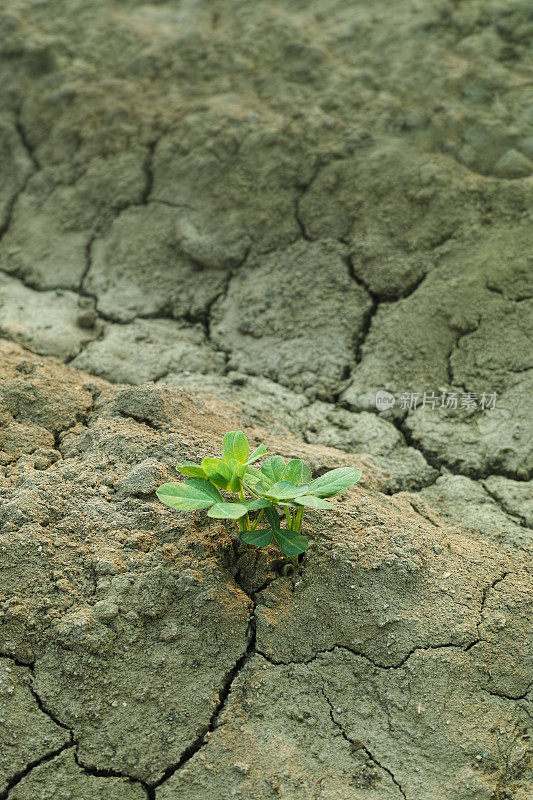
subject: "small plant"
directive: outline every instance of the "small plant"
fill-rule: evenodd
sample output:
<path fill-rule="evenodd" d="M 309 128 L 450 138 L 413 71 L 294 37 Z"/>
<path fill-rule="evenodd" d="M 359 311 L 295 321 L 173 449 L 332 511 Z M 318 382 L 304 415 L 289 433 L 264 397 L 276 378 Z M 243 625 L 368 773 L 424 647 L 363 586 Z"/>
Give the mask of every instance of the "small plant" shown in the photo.
<path fill-rule="evenodd" d="M 282 553 L 296 566 L 298 557 L 310 546 L 308 540 L 301 532 L 305 508 L 328 510 L 334 505 L 327 499 L 339 494 L 358 481 L 361 476 L 360 470 L 350 467 L 334 469 L 313 480 L 310 468 L 298 458 L 286 463 L 279 455 L 265 459 L 259 469 L 252 465 L 267 454 L 266 447 L 262 444 L 250 455 L 249 442 L 242 431 L 227 432 L 223 439 L 222 459 L 205 457 L 199 465 L 187 461 L 176 467 L 188 479 L 181 483 L 171 482 L 163 485 L 155 492 L 162 502 L 174 509 L 186 511 L 208 508 L 208 517 L 234 520 L 241 542 L 258 547 L 268 547 L 274 538 Z M 286 528 L 281 525 L 280 514 L 286 523 Z M 257 527 L 262 520 L 268 527 Z"/>

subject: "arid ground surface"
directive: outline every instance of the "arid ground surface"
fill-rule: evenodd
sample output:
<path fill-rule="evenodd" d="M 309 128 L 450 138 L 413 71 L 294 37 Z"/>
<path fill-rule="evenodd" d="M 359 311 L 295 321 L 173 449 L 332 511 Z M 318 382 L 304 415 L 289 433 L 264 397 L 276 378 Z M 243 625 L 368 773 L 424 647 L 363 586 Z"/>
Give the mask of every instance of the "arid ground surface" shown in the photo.
<path fill-rule="evenodd" d="M 529 0 L 178 0 L 148 4 L 124 0 L 0 0 L 0 800 L 527 800 L 533 793 L 530 742 L 533 692 L 532 589 L 532 474 L 533 12 Z M 203 512 L 180 516 L 156 501 L 155 487 L 177 477 L 175 463 L 217 454 L 224 431 L 238 428 L 277 455 L 306 458 L 316 474 L 343 464 L 361 467 L 364 479 L 327 514 L 308 513 L 309 548 L 296 574 L 283 576 L 277 551 L 252 551 Z M 378 389 L 396 396 L 394 408 L 380 412 L 374 402 Z"/>

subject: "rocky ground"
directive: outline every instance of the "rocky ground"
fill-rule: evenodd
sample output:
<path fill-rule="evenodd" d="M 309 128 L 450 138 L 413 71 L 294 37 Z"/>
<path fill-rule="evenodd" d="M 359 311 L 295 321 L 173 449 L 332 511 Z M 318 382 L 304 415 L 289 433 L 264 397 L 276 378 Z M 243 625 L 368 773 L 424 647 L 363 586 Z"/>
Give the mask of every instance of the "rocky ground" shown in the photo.
<path fill-rule="evenodd" d="M 531 718 L 531 483 L 533 130 L 531 76 L 533 16 L 527 0 L 290 0 L 180 0 L 144 4 L 131 0 L 9 0 L 0 12 L 0 800 L 258 798 L 365 800 L 526 800 L 532 790 L 528 729 Z M 295 576 L 283 577 L 275 552 L 255 554 L 236 544 L 230 531 L 201 514 L 179 516 L 157 502 L 153 490 L 173 475 L 176 461 L 217 453 L 223 432 L 240 427 L 282 456 L 305 456 L 315 471 L 355 463 L 364 477 L 330 515 L 310 516 L 312 545 Z M 378 389 L 395 395 L 395 407 L 380 413 L 374 403 Z"/>

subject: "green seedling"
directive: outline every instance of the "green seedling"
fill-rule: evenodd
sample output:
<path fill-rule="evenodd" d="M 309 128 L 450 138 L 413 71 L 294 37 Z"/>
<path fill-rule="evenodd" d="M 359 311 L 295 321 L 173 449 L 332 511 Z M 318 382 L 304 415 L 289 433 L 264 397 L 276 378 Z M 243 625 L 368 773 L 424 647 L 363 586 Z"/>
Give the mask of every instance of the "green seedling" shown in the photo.
<path fill-rule="evenodd" d="M 208 509 L 207 513 L 210 518 L 233 520 L 242 542 L 253 547 L 268 547 L 274 540 L 281 551 L 293 565 L 298 564 L 298 556 L 308 548 L 310 542 L 301 532 L 304 511 L 308 508 L 319 510 L 330 510 L 334 507 L 328 498 L 338 495 L 358 481 L 361 476 L 360 470 L 349 467 L 334 469 L 313 480 L 310 468 L 298 458 L 287 463 L 279 456 L 267 457 L 258 468 L 252 465 L 267 454 L 266 447 L 262 444 L 251 454 L 248 440 L 242 431 L 233 431 L 223 436 L 222 458 L 205 457 L 199 465 L 187 461 L 176 466 L 177 470 L 187 478 L 183 483 L 173 482 L 162 485 L 156 492 L 159 500 L 174 509 L 184 511 Z"/>

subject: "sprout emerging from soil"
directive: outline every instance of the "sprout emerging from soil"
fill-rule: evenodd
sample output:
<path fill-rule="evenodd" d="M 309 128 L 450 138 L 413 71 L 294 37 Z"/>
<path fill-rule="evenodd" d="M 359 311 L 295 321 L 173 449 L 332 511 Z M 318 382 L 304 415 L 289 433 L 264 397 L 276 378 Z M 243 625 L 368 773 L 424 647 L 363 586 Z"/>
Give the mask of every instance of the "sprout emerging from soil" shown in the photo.
<path fill-rule="evenodd" d="M 186 511 L 208 508 L 208 517 L 233 520 L 243 543 L 257 547 L 267 547 L 275 540 L 281 551 L 295 566 L 299 557 L 309 546 L 308 538 L 301 534 L 304 509 L 329 510 L 335 506 L 327 499 L 339 494 L 357 482 L 361 476 L 360 470 L 349 467 L 334 469 L 313 480 L 310 468 L 298 458 L 286 463 L 283 458 L 276 456 L 265 459 L 259 469 L 251 465 L 267 454 L 266 447 L 262 444 L 250 455 L 249 442 L 242 431 L 231 431 L 223 437 L 222 459 L 205 457 L 199 465 L 187 461 L 177 466 L 178 471 L 188 478 L 182 483 L 173 482 L 162 485 L 155 493 L 163 503 L 177 510 Z M 257 527 L 261 521 L 269 527 Z M 282 528 L 282 519 L 287 526 Z"/>

